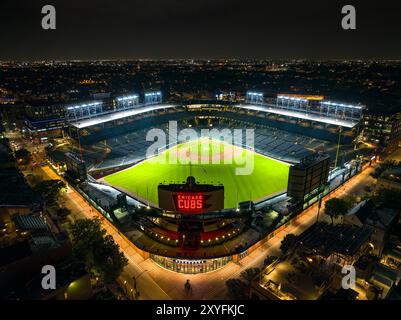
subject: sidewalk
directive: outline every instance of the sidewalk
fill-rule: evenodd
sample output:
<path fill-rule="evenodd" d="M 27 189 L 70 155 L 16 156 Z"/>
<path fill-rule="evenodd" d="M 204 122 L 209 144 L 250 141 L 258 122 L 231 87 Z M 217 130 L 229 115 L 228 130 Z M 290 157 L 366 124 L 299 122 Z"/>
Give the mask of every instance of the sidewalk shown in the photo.
<path fill-rule="evenodd" d="M 90 206 L 84 198 L 76 191 L 71 186 L 65 195 L 66 199 L 65 206 L 70 209 L 73 220 L 85 218 L 91 219 L 97 217 L 102 219 L 102 226 L 113 238 L 115 242 L 119 245 L 121 250 L 129 261 L 128 265 L 121 276 L 122 279 L 127 281 L 127 286 L 129 290 L 134 287 L 132 276 L 138 277 L 140 275 L 137 281 L 137 288 L 140 293 L 140 299 L 148 299 L 152 300 L 165 299 L 169 299 L 169 297 L 164 291 L 147 273 L 141 266 L 139 265 L 145 261 L 135 250 L 132 243 L 121 235 L 114 226 L 100 214 L 97 210 Z M 41 168 L 44 174 L 50 179 L 61 179 L 52 169 L 47 166 Z"/>

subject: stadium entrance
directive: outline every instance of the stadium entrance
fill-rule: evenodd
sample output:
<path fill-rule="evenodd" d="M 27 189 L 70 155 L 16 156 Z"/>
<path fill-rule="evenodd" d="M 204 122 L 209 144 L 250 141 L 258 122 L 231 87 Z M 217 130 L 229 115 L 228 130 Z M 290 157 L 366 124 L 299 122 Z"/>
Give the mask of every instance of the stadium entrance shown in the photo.
<path fill-rule="evenodd" d="M 150 257 L 153 260 L 159 265 L 169 270 L 176 272 L 188 274 L 206 273 L 207 272 L 213 271 L 225 266 L 226 264 L 232 260 L 231 256 L 213 259 L 195 260 L 177 259 L 159 256 L 157 255 L 151 254 Z"/>

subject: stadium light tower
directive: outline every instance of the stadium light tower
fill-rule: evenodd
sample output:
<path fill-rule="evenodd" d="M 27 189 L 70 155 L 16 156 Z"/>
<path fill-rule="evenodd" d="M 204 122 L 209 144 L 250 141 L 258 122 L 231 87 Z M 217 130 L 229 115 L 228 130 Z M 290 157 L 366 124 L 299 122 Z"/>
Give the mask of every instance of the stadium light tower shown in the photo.
<path fill-rule="evenodd" d="M 364 107 L 360 105 L 352 105 L 334 102 L 328 101 L 322 101 L 321 104 L 322 108 L 322 112 L 327 116 L 334 117 L 334 118 L 350 120 L 356 121 L 360 121 Z"/>
<path fill-rule="evenodd" d="M 293 97 L 281 95 L 278 95 L 277 98 L 276 102 L 276 106 L 277 108 L 286 109 L 297 111 L 308 111 L 308 100 L 303 98 Z"/>
<path fill-rule="evenodd" d="M 144 98 L 144 104 L 148 105 L 153 104 L 158 104 L 162 102 L 162 93 L 159 91 L 155 92 L 149 92 L 145 93 Z"/>
<path fill-rule="evenodd" d="M 264 100 L 263 93 L 258 92 L 254 92 L 248 91 L 246 94 L 246 102 L 250 104 L 263 104 Z"/>
<path fill-rule="evenodd" d="M 129 109 L 139 104 L 139 96 L 137 95 L 131 95 L 127 96 L 117 97 L 117 108 L 120 109 Z"/>
<path fill-rule="evenodd" d="M 99 101 L 77 105 L 70 106 L 66 106 L 66 117 L 68 121 L 75 121 L 87 118 L 90 118 L 100 114 L 103 112 L 103 106 L 102 108 L 103 103 Z"/>

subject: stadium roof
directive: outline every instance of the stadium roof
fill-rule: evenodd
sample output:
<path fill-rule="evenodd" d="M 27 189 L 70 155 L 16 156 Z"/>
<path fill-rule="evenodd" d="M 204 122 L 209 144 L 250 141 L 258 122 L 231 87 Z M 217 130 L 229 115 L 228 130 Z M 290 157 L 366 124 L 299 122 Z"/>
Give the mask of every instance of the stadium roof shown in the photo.
<path fill-rule="evenodd" d="M 141 107 L 136 108 L 124 111 L 117 112 L 96 117 L 95 118 L 87 119 L 71 123 L 71 125 L 79 129 L 80 129 L 107 122 L 120 119 L 152 111 L 156 110 L 176 107 L 176 105 L 166 105 L 153 105 Z"/>
<path fill-rule="evenodd" d="M 269 113 L 277 114 L 290 117 L 295 118 L 313 121 L 334 125 L 339 126 L 350 128 L 353 128 L 357 123 L 356 121 L 344 120 L 323 116 L 288 110 L 279 109 L 271 107 L 256 105 L 237 105 L 237 107 L 257 111 Z"/>
<path fill-rule="evenodd" d="M 273 107 L 258 105 L 252 105 L 234 105 L 238 108 L 275 114 L 301 119 L 323 123 L 350 128 L 352 128 L 358 123 L 355 121 L 337 119 L 330 117 L 288 110 L 278 109 Z M 144 113 L 162 109 L 177 107 L 177 105 L 156 104 L 158 105 L 153 105 L 145 106 L 123 111 L 121 111 L 100 116 L 71 123 L 71 125 L 79 129 L 80 129 L 107 122 L 120 119 Z"/>

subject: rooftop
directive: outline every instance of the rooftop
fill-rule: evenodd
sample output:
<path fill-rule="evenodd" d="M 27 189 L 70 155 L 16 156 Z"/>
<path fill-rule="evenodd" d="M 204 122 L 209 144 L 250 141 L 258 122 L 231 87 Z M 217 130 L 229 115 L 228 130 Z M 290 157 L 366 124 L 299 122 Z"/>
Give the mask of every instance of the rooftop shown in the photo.
<path fill-rule="evenodd" d="M 321 294 L 319 287 L 323 288 L 326 287 L 330 280 L 330 274 L 321 270 L 315 269 L 315 273 L 305 272 L 296 264 L 286 261 L 282 261 L 275 266 L 272 270 L 270 270 L 260 278 L 259 285 L 263 288 L 282 300 L 291 300 L 295 299 L 306 300 L 317 300 Z"/>
<path fill-rule="evenodd" d="M 24 230 L 31 230 L 29 231 L 35 230 L 39 230 L 44 231 L 48 230 L 48 227 L 46 223 L 41 217 L 34 215 L 30 215 L 24 216 L 20 215 L 15 217 L 15 222 L 18 228 Z"/>
<path fill-rule="evenodd" d="M 322 222 L 318 222 L 309 228 L 299 236 L 298 243 L 302 243 L 304 247 L 314 250 L 324 256 L 329 256 L 333 253 L 337 253 L 349 256 L 354 255 L 366 241 L 368 241 L 372 232 L 366 228 L 360 228 L 349 225 L 333 225 Z"/>
<path fill-rule="evenodd" d="M 11 168 L 7 169 L 0 169 L 0 206 L 18 206 L 22 205 L 26 206 L 30 206 L 34 204 L 39 204 L 40 200 L 33 190 L 29 187 L 20 171 L 15 168 Z"/>
<path fill-rule="evenodd" d="M 365 224 L 384 229 L 392 225 L 392 224 L 397 218 L 399 214 L 397 210 L 390 208 L 382 207 L 384 206 L 376 207 L 371 200 L 365 200 L 360 203 L 349 212 L 347 216 L 355 215 L 359 220 L 361 224 Z"/>
<path fill-rule="evenodd" d="M 18 242 L 12 245 L 1 248 L 0 249 L 0 266 L 4 266 L 12 263 L 15 261 L 23 259 L 31 255 L 32 253 L 31 247 L 28 240 L 22 242 Z"/>

